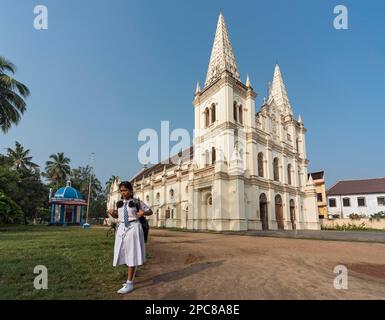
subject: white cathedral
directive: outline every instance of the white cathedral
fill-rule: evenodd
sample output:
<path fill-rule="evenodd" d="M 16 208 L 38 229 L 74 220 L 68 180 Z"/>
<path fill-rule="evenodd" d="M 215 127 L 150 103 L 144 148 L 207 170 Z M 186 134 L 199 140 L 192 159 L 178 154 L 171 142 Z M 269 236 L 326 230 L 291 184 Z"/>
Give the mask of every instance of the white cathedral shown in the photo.
<path fill-rule="evenodd" d="M 276 65 L 273 78 L 268 95 L 259 111 L 255 112 L 255 94 L 248 76 L 245 84 L 241 81 L 224 18 L 221 12 L 218 22 L 205 83 L 202 91 L 198 82 L 193 103 L 195 114 L 195 125 L 193 146 L 172 158 L 142 170 L 131 181 L 134 185 L 135 195 L 152 207 L 154 214 L 148 218 L 151 226 L 181 228 L 193 230 L 235 231 L 248 230 L 269 230 L 320 229 L 316 197 L 315 185 L 308 173 L 307 167 L 309 162 L 306 155 L 305 136 L 306 130 L 300 117 L 295 121 L 279 67 Z M 120 180 L 116 179 L 111 187 L 108 199 L 108 207 L 112 209 L 120 198 L 118 187 Z"/>

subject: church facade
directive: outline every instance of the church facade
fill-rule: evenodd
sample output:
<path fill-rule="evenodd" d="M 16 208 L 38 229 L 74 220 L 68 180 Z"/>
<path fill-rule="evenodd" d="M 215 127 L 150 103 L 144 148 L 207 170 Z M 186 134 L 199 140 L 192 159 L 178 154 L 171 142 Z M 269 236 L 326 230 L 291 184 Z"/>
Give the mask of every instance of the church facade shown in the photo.
<path fill-rule="evenodd" d="M 205 83 L 202 90 L 198 82 L 193 102 L 195 127 L 193 146 L 172 158 L 141 171 L 131 180 L 134 185 L 135 195 L 152 207 L 154 214 L 148 218 L 151 226 L 172 227 L 197 230 L 236 231 L 245 230 L 267 230 L 320 229 L 315 186 L 310 174 L 308 179 L 308 163 L 305 138 L 306 130 L 301 117 L 295 120 L 279 66 L 276 65 L 268 95 L 257 113 L 255 107 L 256 96 L 248 76 L 245 84 L 241 80 L 222 12 L 219 17 Z M 111 187 L 107 206 L 113 207 L 120 196 L 118 190 L 119 178 Z"/>

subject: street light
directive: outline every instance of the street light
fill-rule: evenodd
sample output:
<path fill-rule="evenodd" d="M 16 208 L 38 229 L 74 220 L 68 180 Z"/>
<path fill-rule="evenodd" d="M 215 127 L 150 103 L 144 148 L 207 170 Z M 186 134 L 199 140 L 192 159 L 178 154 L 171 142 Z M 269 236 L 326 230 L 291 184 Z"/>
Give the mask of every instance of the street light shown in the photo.
<path fill-rule="evenodd" d="M 88 198 L 87 203 L 86 218 L 86 222 L 87 223 L 83 224 L 83 228 L 89 228 L 90 226 L 90 224 L 88 222 L 88 218 L 90 203 L 91 191 L 92 173 L 92 165 L 94 158 L 94 152 L 92 152 L 91 157 L 91 161 L 89 177 L 89 183 Z"/>

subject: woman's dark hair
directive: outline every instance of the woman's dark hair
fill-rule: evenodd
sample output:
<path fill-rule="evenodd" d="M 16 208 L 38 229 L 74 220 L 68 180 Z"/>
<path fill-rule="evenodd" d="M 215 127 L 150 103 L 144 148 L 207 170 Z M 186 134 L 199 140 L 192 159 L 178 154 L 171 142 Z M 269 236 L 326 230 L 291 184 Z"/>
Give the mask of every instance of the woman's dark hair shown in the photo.
<path fill-rule="evenodd" d="M 133 191 L 133 189 L 132 184 L 128 181 L 124 181 L 119 184 L 119 189 L 122 187 L 124 187 L 131 191 Z"/>
<path fill-rule="evenodd" d="M 119 200 L 116 204 L 116 205 L 118 209 L 122 207 L 123 207 L 124 204 L 122 200 Z"/>

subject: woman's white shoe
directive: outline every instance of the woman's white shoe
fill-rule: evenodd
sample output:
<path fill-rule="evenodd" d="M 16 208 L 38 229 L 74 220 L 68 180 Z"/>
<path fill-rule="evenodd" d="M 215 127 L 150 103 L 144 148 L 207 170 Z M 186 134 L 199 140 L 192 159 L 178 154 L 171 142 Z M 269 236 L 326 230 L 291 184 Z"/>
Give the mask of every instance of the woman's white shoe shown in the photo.
<path fill-rule="evenodd" d="M 134 290 L 133 282 L 128 282 L 130 283 L 124 283 L 122 288 L 121 289 L 117 291 L 117 293 L 122 294 L 126 294 Z"/>

